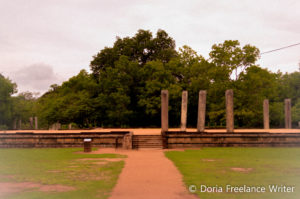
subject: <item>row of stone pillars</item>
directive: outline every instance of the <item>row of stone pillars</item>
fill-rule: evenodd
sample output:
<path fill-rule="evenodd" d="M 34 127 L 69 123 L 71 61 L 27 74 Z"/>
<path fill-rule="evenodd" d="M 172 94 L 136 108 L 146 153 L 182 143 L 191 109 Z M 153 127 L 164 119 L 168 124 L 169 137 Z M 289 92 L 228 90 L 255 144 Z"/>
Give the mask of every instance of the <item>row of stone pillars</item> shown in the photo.
<path fill-rule="evenodd" d="M 226 98 L 226 128 L 227 132 L 234 132 L 234 111 L 233 94 L 233 90 L 226 90 L 225 96 Z M 205 90 L 201 90 L 199 93 L 198 109 L 197 128 L 197 132 L 204 132 L 205 128 L 206 101 L 206 96 L 207 92 Z M 168 90 L 161 90 L 161 124 L 162 132 L 168 131 L 168 109 L 169 97 Z M 187 90 L 182 92 L 181 116 L 181 125 L 180 127 L 181 131 L 186 131 L 187 117 L 188 94 Z M 285 128 L 292 129 L 291 108 L 291 99 L 285 99 Z M 269 100 L 265 99 L 263 103 L 264 128 L 265 129 L 270 129 L 269 122 Z"/>
<path fill-rule="evenodd" d="M 34 117 L 30 117 L 29 121 L 30 119 L 30 128 L 33 129 L 33 122 L 34 124 L 34 129 L 37 130 L 38 128 L 38 118 L 36 117 L 32 118 Z"/>
<path fill-rule="evenodd" d="M 30 117 L 29 119 L 30 125 L 30 129 L 31 129 L 35 128 L 33 129 L 38 130 L 38 117 Z M 22 129 L 22 121 L 20 118 L 18 121 L 18 128 L 17 125 L 17 120 L 15 119 L 13 124 L 13 128 L 14 130 L 17 129 Z"/>
<path fill-rule="evenodd" d="M 292 128 L 291 108 L 291 99 L 285 99 L 284 103 L 285 117 L 285 128 L 290 129 Z M 269 129 L 269 100 L 267 99 L 265 99 L 263 103 L 263 107 L 264 121 L 264 129 Z"/>

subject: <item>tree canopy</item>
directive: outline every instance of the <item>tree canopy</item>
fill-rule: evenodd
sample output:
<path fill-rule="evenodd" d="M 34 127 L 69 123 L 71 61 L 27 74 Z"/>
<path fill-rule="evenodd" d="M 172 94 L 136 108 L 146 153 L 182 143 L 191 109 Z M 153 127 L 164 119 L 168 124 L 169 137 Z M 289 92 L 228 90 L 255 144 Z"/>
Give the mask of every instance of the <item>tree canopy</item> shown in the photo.
<path fill-rule="evenodd" d="M 188 126 L 196 127 L 197 118 L 198 96 L 199 90 L 207 90 L 207 112 L 206 117 L 207 125 L 211 127 L 225 126 L 225 89 L 234 89 L 235 124 L 239 127 L 262 127 L 262 103 L 265 98 L 270 99 L 270 112 L 271 126 L 283 127 L 283 102 L 285 98 L 292 98 L 294 126 L 300 119 L 300 73 L 296 72 L 288 74 L 274 73 L 257 65 L 256 62 L 259 58 L 259 49 L 249 44 L 243 46 L 236 40 L 227 40 L 222 43 L 213 45 L 208 60 L 188 46 L 184 46 L 176 50 L 175 41 L 163 30 L 158 30 L 154 38 L 150 31 L 140 29 L 133 37 L 117 38 L 112 47 L 106 47 L 98 52 L 92 59 L 90 64 L 91 74 L 84 70 L 61 85 L 51 85 L 50 90 L 37 99 L 28 97 L 28 93 L 17 96 L 12 96 L 17 86 L 8 79 L 0 75 L 0 114 L 0 124 L 11 128 L 14 119 L 19 118 L 25 121 L 29 116 L 38 115 L 41 126 L 47 128 L 52 124 L 58 122 L 65 124 L 74 123 L 80 128 L 101 127 L 155 127 L 160 126 L 160 93 L 163 88 L 169 90 L 170 101 L 169 114 L 171 127 L 179 126 L 180 120 L 181 92 L 186 89 L 189 93 L 188 112 Z"/>
<path fill-rule="evenodd" d="M 150 31 L 143 30 L 139 30 L 134 37 L 127 37 L 123 38 L 117 37 L 117 38 L 112 48 L 106 47 L 94 56 L 92 61 L 90 65 L 92 71 L 95 76 L 99 75 L 101 71 L 106 70 L 107 67 L 115 67 L 115 62 L 119 60 L 121 56 L 126 56 L 130 61 L 137 62 L 139 66 L 144 66 L 147 62 L 155 60 L 159 60 L 165 63 L 169 62 L 173 57 L 176 57 L 177 53 L 175 49 L 175 41 L 163 30 L 158 30 L 154 38 Z"/>
<path fill-rule="evenodd" d="M 12 117 L 12 102 L 11 95 L 15 93 L 16 91 L 16 85 L 13 83 L 7 78 L 5 78 L 1 73 L 0 75 L 0 127 L 6 129 L 10 124 Z"/>

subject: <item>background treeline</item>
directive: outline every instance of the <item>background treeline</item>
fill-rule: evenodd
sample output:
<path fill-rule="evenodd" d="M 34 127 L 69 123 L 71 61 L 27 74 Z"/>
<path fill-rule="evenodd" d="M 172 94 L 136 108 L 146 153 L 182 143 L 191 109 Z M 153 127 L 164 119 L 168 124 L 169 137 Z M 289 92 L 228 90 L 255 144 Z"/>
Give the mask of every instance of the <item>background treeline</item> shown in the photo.
<path fill-rule="evenodd" d="M 113 47 L 106 47 L 93 57 L 90 66 L 92 72 L 90 74 L 84 70 L 61 85 L 52 85 L 48 92 L 36 99 L 31 93 L 22 93 L 17 96 L 12 96 L 16 91 L 16 85 L 7 78 L 0 76 L 0 128 L 5 129 L 13 128 L 15 122 L 22 118 L 24 129 L 28 127 L 28 117 L 38 115 L 40 128 L 48 128 L 52 124 L 58 122 L 62 124 L 74 123 L 80 128 L 103 127 L 160 127 L 160 93 L 163 88 L 169 90 L 170 102 L 170 126 L 177 127 L 180 123 L 181 92 L 186 89 L 189 95 L 188 108 L 188 126 L 195 127 L 197 119 L 198 94 L 199 90 L 207 90 L 207 125 L 211 127 L 225 126 L 225 89 L 234 89 L 235 125 L 239 127 L 245 127 L 262 128 L 262 103 L 265 98 L 270 99 L 270 117 L 271 127 L 284 127 L 284 98 L 292 98 L 293 125 L 296 126 L 300 118 L 300 72 L 295 72 L 290 74 L 274 73 L 255 65 L 260 53 L 256 47 L 249 45 L 241 46 L 238 41 L 230 40 L 212 46 L 209 59 L 205 59 L 188 46 L 184 46 L 176 51 L 175 42 L 165 31 L 159 30 L 154 37 L 150 31 L 139 30 L 134 37 L 117 38 Z"/>

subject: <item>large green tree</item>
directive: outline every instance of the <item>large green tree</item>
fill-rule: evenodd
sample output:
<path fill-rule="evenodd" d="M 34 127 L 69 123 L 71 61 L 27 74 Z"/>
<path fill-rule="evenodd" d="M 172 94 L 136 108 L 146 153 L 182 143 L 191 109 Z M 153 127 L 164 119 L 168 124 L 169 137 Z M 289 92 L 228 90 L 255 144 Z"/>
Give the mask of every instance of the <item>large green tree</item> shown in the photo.
<path fill-rule="evenodd" d="M 74 123 L 81 127 L 87 127 L 92 126 L 95 121 L 93 114 L 95 112 L 94 107 L 93 99 L 96 95 L 97 91 L 97 85 L 93 78 L 83 69 L 78 75 L 71 78 L 60 86 L 56 85 L 53 85 L 50 90 L 43 95 L 38 101 L 39 116 L 40 116 L 42 124 L 47 127 L 54 123 L 59 122 L 63 124 Z"/>
<path fill-rule="evenodd" d="M 28 92 L 23 92 L 18 94 L 17 96 L 13 96 L 12 99 L 12 113 L 13 121 L 13 128 L 20 128 L 19 123 L 18 123 L 21 119 L 22 124 L 22 128 L 32 128 L 30 125 L 29 118 L 32 117 L 37 116 L 36 104 L 36 100 L 37 100 L 33 93 L 26 91 Z"/>
<path fill-rule="evenodd" d="M 256 65 L 256 61 L 259 57 L 259 51 L 255 46 L 247 45 L 241 46 L 237 40 L 229 40 L 212 46 L 209 59 L 205 59 L 190 47 L 184 46 L 177 51 L 175 49 L 175 42 L 164 30 L 158 30 L 154 38 L 150 31 L 140 29 L 133 37 L 117 38 L 112 47 L 106 47 L 95 55 L 90 63 L 91 75 L 84 71 L 60 85 L 53 85 L 49 91 L 38 100 L 39 114 L 45 126 L 49 125 L 58 121 L 64 124 L 73 122 L 81 127 L 106 126 L 119 127 L 160 126 L 160 96 L 162 88 L 169 90 L 170 101 L 169 114 L 171 126 L 180 126 L 181 91 L 187 90 L 189 94 L 188 115 L 188 126 L 196 126 L 197 117 L 198 97 L 199 90 L 207 90 L 207 123 L 211 126 L 225 125 L 225 89 L 234 89 L 236 125 L 240 127 L 262 127 L 262 105 L 263 99 L 268 98 L 270 102 L 271 126 L 283 126 L 283 98 L 292 98 L 294 113 L 299 110 L 299 82 L 300 78 L 299 73 L 285 74 L 271 72 Z M 293 118 L 298 118 L 298 114 L 294 114 Z"/>
<path fill-rule="evenodd" d="M 243 72 L 245 69 L 253 64 L 258 60 L 260 53 L 259 49 L 258 49 L 254 46 L 252 46 L 248 44 L 242 47 L 240 47 L 240 45 L 239 41 L 235 40 L 227 40 L 223 42 L 225 43 L 218 44 L 214 44 L 212 47 L 212 51 L 209 53 L 211 61 L 218 67 L 218 70 L 223 71 L 228 74 L 224 77 L 230 78 L 230 77 L 234 71 L 235 73 L 235 80 L 239 79 L 238 78 L 239 72 Z"/>
<path fill-rule="evenodd" d="M 263 69 L 258 66 L 251 66 L 241 73 L 239 79 L 234 83 L 235 87 L 234 89 L 235 105 L 235 113 L 236 123 L 241 127 L 262 127 L 263 115 L 263 99 L 269 99 L 272 104 L 276 98 L 276 92 L 278 89 L 278 78 L 277 74 L 275 74 L 265 69 Z M 273 113 L 273 109 L 271 109 L 271 114 Z"/>
<path fill-rule="evenodd" d="M 139 30 L 135 36 L 122 38 L 118 37 L 116 41 L 112 47 L 106 47 L 94 56 L 90 64 L 91 70 L 95 76 L 99 76 L 100 73 L 108 67 L 115 67 L 115 62 L 119 60 L 121 56 L 126 56 L 130 59 L 128 60 L 137 62 L 140 66 L 144 66 L 147 62 L 155 60 L 160 60 L 164 63 L 166 63 L 172 58 L 177 56 L 177 53 L 175 49 L 175 41 L 163 30 L 158 30 L 155 38 L 150 31 L 144 30 Z"/>
<path fill-rule="evenodd" d="M 10 79 L 6 78 L 1 74 L 0 75 L 0 128 L 4 129 L 8 128 L 11 124 L 12 120 L 12 114 L 13 116 L 12 109 L 12 94 L 16 93 L 16 84 L 11 81 Z"/>

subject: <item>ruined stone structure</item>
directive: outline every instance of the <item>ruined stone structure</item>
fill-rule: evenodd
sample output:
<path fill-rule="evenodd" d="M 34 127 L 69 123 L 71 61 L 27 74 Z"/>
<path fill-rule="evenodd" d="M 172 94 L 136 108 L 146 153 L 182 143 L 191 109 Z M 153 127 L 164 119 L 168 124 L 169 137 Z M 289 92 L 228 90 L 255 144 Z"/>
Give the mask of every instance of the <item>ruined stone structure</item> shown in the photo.
<path fill-rule="evenodd" d="M 38 130 L 38 117 L 34 117 L 35 125 L 35 130 Z"/>
<path fill-rule="evenodd" d="M 269 125 L 269 100 L 267 99 L 265 99 L 263 103 L 263 111 L 264 129 L 268 129 L 270 128 Z"/>
<path fill-rule="evenodd" d="M 169 103 L 168 96 L 169 98 L 168 94 L 168 90 L 162 90 L 161 93 L 161 124 L 162 132 L 164 132 L 168 131 L 168 105 Z"/>
<path fill-rule="evenodd" d="M 197 131 L 200 132 L 204 132 L 205 128 L 205 119 L 206 113 L 205 115 L 206 111 L 206 91 L 202 90 L 199 93 L 198 110 L 197 128 Z"/>
<path fill-rule="evenodd" d="M 120 148 L 124 146 L 126 148 L 132 148 L 132 133 L 125 131 L 112 131 L 110 132 L 85 132 L 77 133 L 73 132 L 63 133 L 35 133 L 31 132 L 13 133 L 0 133 L 0 148 L 31 148 L 38 147 L 42 148 L 47 147 L 83 147 L 83 143 L 84 139 L 92 139 L 92 143 L 93 147 L 109 147 Z"/>
<path fill-rule="evenodd" d="M 290 129 L 292 128 L 292 124 L 291 113 L 291 99 L 285 99 L 285 128 Z"/>
<path fill-rule="evenodd" d="M 128 149 L 151 148 L 184 148 L 207 147 L 233 147 L 237 146 L 242 147 L 300 147 L 300 132 L 291 132 L 291 130 L 285 130 L 286 132 L 281 130 L 269 133 L 269 102 L 266 98 L 263 102 L 263 116 L 264 130 L 257 131 L 249 129 L 247 130 L 234 130 L 234 117 L 233 90 L 227 90 L 225 94 L 226 100 L 225 108 L 226 110 L 226 131 L 210 130 L 205 130 L 206 95 L 206 91 L 202 90 L 199 93 L 198 115 L 197 122 L 197 132 L 190 132 L 186 130 L 188 95 L 187 90 L 182 93 L 181 125 L 180 131 L 170 131 L 168 125 L 169 121 L 168 117 L 169 95 L 167 90 L 162 90 L 161 95 L 161 134 L 150 135 L 144 134 L 140 135 L 136 135 L 128 131 L 88 132 L 61 132 L 57 131 L 52 133 L 51 132 L 39 133 L 29 132 L 0 133 L 0 148 L 38 147 L 82 147 L 84 139 L 91 139 L 92 146 L 99 147 L 111 147 Z M 289 129 L 292 128 L 291 117 L 291 99 L 285 99 L 285 127 Z M 60 129 L 60 124 L 56 123 L 51 127 L 55 129 Z M 37 117 L 35 117 L 35 129 L 37 129 Z M 19 128 L 21 128 L 21 120 L 19 120 Z"/>
<path fill-rule="evenodd" d="M 227 132 L 233 132 L 234 130 L 234 115 L 233 108 L 234 110 L 233 97 L 233 90 L 227 90 L 226 93 L 226 126 Z"/>
<path fill-rule="evenodd" d="M 181 131 L 185 131 L 186 130 L 187 118 L 187 113 L 188 97 L 188 93 L 187 91 L 183 91 L 182 93 L 182 97 L 181 112 Z"/>
<path fill-rule="evenodd" d="M 33 129 L 33 117 L 30 117 L 29 119 L 30 125 L 30 129 Z"/>

